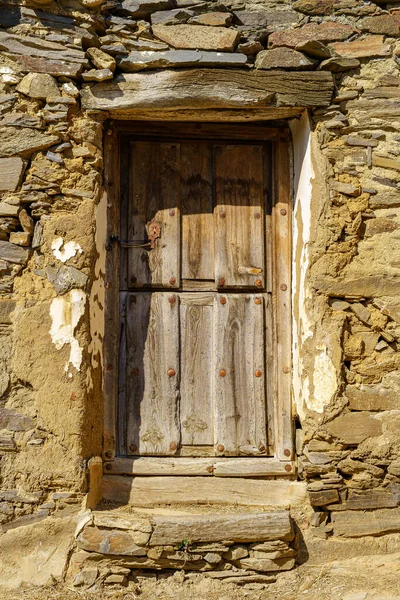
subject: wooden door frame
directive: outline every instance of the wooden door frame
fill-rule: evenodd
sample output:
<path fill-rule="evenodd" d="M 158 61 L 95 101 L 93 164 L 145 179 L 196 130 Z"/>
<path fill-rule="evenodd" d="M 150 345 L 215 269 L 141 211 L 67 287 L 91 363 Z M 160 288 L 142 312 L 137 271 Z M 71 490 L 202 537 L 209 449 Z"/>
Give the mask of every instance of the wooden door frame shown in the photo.
<path fill-rule="evenodd" d="M 205 459 L 176 457 L 162 458 L 151 457 L 121 458 L 116 456 L 117 435 L 119 305 L 119 275 L 120 253 L 119 246 L 111 241 L 119 231 L 121 183 L 120 170 L 127 167 L 122 161 L 127 157 L 120 154 L 121 136 L 143 132 L 145 127 L 157 130 L 157 122 L 108 121 L 105 126 L 104 149 L 105 168 L 104 173 L 107 213 L 106 219 L 107 245 L 104 285 L 105 289 L 105 330 L 104 345 L 103 398 L 104 404 L 103 457 L 107 474 L 150 475 L 208 475 L 262 477 L 285 476 L 293 478 L 296 468 L 295 461 L 292 398 L 292 320 L 291 297 L 292 247 L 292 157 L 290 132 L 288 126 L 272 127 L 265 123 L 186 123 L 186 128 L 193 131 L 192 135 L 212 137 L 212 131 L 226 127 L 229 139 L 262 140 L 272 142 L 273 201 L 272 206 L 272 239 L 274 334 L 274 348 L 277 354 L 274 371 L 274 419 L 275 453 L 273 457 L 209 458 Z M 246 460 L 246 473 L 241 469 L 240 463 Z M 232 133 L 238 127 L 236 137 Z M 178 122 L 171 122 L 172 127 Z"/>

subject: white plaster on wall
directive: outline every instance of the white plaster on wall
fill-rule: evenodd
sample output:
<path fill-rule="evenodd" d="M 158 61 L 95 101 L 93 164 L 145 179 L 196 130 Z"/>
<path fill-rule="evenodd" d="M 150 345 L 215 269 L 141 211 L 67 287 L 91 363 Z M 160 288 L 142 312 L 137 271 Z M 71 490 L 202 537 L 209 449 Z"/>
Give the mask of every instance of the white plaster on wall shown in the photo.
<path fill-rule="evenodd" d="M 65 243 L 61 237 L 59 237 L 52 241 L 52 246 L 53 254 L 57 259 L 64 263 L 68 260 L 73 257 L 78 253 L 81 254 L 83 250 L 79 244 L 74 241 L 70 241 Z"/>
<path fill-rule="evenodd" d="M 82 361 L 82 349 L 74 335 L 77 326 L 85 311 L 86 295 L 83 290 L 73 289 L 67 294 L 61 297 L 55 298 L 50 305 L 50 315 L 52 320 L 52 324 L 50 330 L 50 334 L 54 345 L 59 351 L 66 344 L 70 344 L 70 354 L 69 359 L 65 366 L 65 371 L 68 372 L 70 365 L 74 366 L 79 372 Z"/>
<path fill-rule="evenodd" d="M 324 344 L 316 345 L 316 354 L 314 364 L 313 383 L 314 381 L 314 392 L 311 398 L 306 398 L 307 407 L 321 414 L 335 396 L 337 389 L 337 374 L 335 366 L 329 355 L 328 347 Z"/>
<path fill-rule="evenodd" d="M 312 330 L 310 321 L 305 307 L 307 298 L 311 296 L 306 280 L 306 276 L 309 264 L 309 255 L 308 244 L 310 239 L 311 225 L 311 210 L 312 180 L 315 176 L 311 159 L 311 131 L 308 115 L 305 111 L 299 120 L 291 120 L 290 125 L 293 141 L 294 183 L 293 253 L 292 301 L 293 305 L 293 389 L 295 406 L 300 417 L 304 417 L 305 405 L 310 408 L 309 381 L 308 377 L 304 372 L 304 365 L 301 357 L 302 347 L 306 339 L 312 337 Z"/>

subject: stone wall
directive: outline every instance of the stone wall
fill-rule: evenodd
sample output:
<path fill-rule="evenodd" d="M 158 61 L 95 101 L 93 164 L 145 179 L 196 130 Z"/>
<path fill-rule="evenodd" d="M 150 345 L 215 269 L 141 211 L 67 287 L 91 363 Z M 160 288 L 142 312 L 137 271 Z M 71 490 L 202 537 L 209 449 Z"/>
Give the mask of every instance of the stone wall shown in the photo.
<path fill-rule="evenodd" d="M 3 0 L 0 9 L 0 337 L 0 443 L 1 467 L 0 518 L 6 528 L 46 517 L 51 511 L 79 503 L 87 488 L 87 459 L 101 453 L 102 408 L 101 395 L 103 279 L 104 217 L 102 134 L 107 111 L 87 110 L 81 104 L 81 90 L 103 81 L 120 81 L 127 73 L 181 67 L 235 68 L 264 71 L 291 70 L 301 79 L 303 71 L 331 72 L 337 86 L 330 107 L 310 110 L 310 198 L 300 199 L 309 216 L 306 224 L 295 214 L 296 233 L 308 227 L 307 237 L 299 234 L 295 270 L 303 269 L 294 300 L 298 335 L 295 348 L 299 360 L 296 399 L 299 476 L 308 482 L 310 500 L 316 511 L 311 522 L 323 536 L 375 535 L 400 530 L 399 514 L 400 492 L 400 304 L 397 296 L 399 278 L 400 94 L 399 61 L 400 4 L 351 0 L 242 1 L 152 0 L 98 0 L 34 1 Z M 362 511 L 378 509 L 373 518 Z"/>

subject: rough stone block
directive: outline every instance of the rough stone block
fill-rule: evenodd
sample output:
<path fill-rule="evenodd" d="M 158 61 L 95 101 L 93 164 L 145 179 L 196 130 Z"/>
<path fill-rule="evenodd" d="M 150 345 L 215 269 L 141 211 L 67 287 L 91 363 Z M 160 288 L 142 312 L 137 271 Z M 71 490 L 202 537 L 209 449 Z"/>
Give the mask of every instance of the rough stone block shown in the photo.
<path fill-rule="evenodd" d="M 347 510 L 364 510 L 388 508 L 393 508 L 397 507 L 400 499 L 400 490 L 395 486 L 391 488 L 366 490 L 365 492 L 356 490 L 349 490 L 347 499 L 344 503 L 327 506 L 328 510 L 338 511 Z"/>
<path fill-rule="evenodd" d="M 0 408 L 0 429 L 6 429 L 17 432 L 20 431 L 27 431 L 34 428 L 34 424 L 33 420 L 29 417 L 25 415 L 18 413 L 11 409 L 4 408 Z"/>
<path fill-rule="evenodd" d="M 183 24 L 174 26 L 156 25 L 153 26 L 153 32 L 155 36 L 175 48 L 186 49 L 190 49 L 211 50 L 229 52 L 233 51 L 239 39 L 239 32 L 223 27 L 210 27 L 198 25 L 189 25 Z"/>
<path fill-rule="evenodd" d="M 237 567 L 262 572 L 269 572 L 291 570 L 294 566 L 295 562 L 294 558 L 271 559 L 263 558 L 247 558 L 236 561 Z"/>
<path fill-rule="evenodd" d="M 270 50 L 262 50 L 257 56 L 255 64 L 256 68 L 261 69 L 310 70 L 314 68 L 317 63 L 318 62 L 295 50 L 288 48 L 283 47 L 279 48 L 275 48 Z"/>
<path fill-rule="evenodd" d="M 192 66 L 201 66 L 205 67 L 220 66 L 244 66 L 246 62 L 246 56 L 240 53 L 224 53 L 210 51 L 188 50 L 169 50 L 165 52 L 132 51 L 127 57 L 119 58 L 118 65 L 122 71 L 131 72 L 136 72 L 144 70 L 150 70 L 158 68 L 189 67 Z"/>
<path fill-rule="evenodd" d="M 21 93 L 35 99 L 45 99 L 50 96 L 59 96 L 59 91 L 56 79 L 51 75 L 44 73 L 35 73 L 33 72 L 26 75 L 17 86 L 17 90 Z"/>
<path fill-rule="evenodd" d="M 161 10 L 166 10 L 173 7 L 173 0 L 123 0 L 116 12 L 122 15 L 128 15 L 134 18 L 141 18 L 146 17 L 154 12 Z"/>
<path fill-rule="evenodd" d="M 400 531 L 400 508 L 394 508 L 392 509 L 382 509 L 374 511 L 353 511 L 333 512 L 332 517 L 333 527 L 335 535 L 343 537 L 359 537 L 381 535 Z"/>
<path fill-rule="evenodd" d="M 0 127 L 0 157 L 7 157 L 20 155 L 28 157 L 35 151 L 46 149 L 60 140 L 58 136 L 43 133 L 29 128 L 11 127 Z"/>
<path fill-rule="evenodd" d="M 30 254 L 29 250 L 23 248 L 9 242 L 4 241 L 0 241 L 0 259 L 1 259 L 14 264 L 19 264 L 23 265 L 26 264 L 29 258 Z"/>
<path fill-rule="evenodd" d="M 116 63 L 115 59 L 107 54 L 103 51 L 95 47 L 89 48 L 87 52 L 92 62 L 97 69 L 108 69 L 113 72 L 116 67 Z"/>
<path fill-rule="evenodd" d="M 310 502 L 312 506 L 325 506 L 334 503 L 339 502 L 339 494 L 337 489 L 326 489 L 328 490 L 314 491 L 309 492 Z"/>
<path fill-rule="evenodd" d="M 354 385 L 347 386 L 345 393 L 349 401 L 349 409 L 356 411 L 372 411 L 395 410 L 400 409 L 400 373 L 390 373 L 385 375 L 380 383 L 376 384 L 371 384 L 358 386 Z"/>
<path fill-rule="evenodd" d="M 21 182 L 22 177 L 25 169 L 25 162 L 19 157 L 15 157 L 11 158 L 0 158 L 0 171 L 1 175 L 0 180 L 0 191 L 16 191 Z"/>
<path fill-rule="evenodd" d="M 362 30 L 364 30 L 374 34 L 381 34 L 386 35 L 392 37 L 399 35 L 399 27 L 398 23 L 392 15 L 388 14 L 379 15 L 368 17 L 362 20 L 361 25 Z"/>
<path fill-rule="evenodd" d="M 334 73 L 338 73 L 346 71 L 354 70 L 359 68 L 361 64 L 359 60 L 355 58 L 339 57 L 333 57 L 323 61 L 319 66 L 318 69 L 322 71 L 328 71 Z"/>
<path fill-rule="evenodd" d="M 26 232 L 11 232 L 10 235 L 10 242 L 17 245 L 25 247 L 28 247 L 30 244 L 31 236 L 32 235 Z"/>
<path fill-rule="evenodd" d="M 232 14 L 225 12 L 213 12 L 209 13 L 205 13 L 191 18 L 189 22 L 194 24 L 211 26 L 216 27 L 227 27 L 231 24 L 232 18 Z"/>
<path fill-rule="evenodd" d="M 96 552 L 100 554 L 130 556 L 146 556 L 146 549 L 136 543 L 138 539 L 143 540 L 143 535 L 140 531 L 138 537 L 134 531 L 124 531 L 99 529 L 96 527 L 88 526 L 80 533 L 77 539 L 77 544 L 79 548 L 91 552 Z M 150 537 L 147 534 L 147 539 Z"/>
<path fill-rule="evenodd" d="M 391 55 L 391 46 L 384 43 L 384 36 L 376 35 L 369 36 L 365 39 L 351 42 L 337 42 L 330 45 L 330 48 L 334 50 L 338 54 L 343 57 L 359 59 L 360 58 L 386 57 Z"/>
<path fill-rule="evenodd" d="M 17 205 L 8 204 L 7 202 L 0 202 L 0 216 L 3 217 L 17 217 L 19 212 L 20 207 Z"/>
<path fill-rule="evenodd" d="M 350 25 L 343 24 L 336 22 L 324 22 L 322 23 L 313 23 L 307 24 L 300 28 L 281 31 L 272 33 L 268 39 L 268 47 L 272 48 L 280 46 L 284 46 L 293 48 L 300 44 L 304 44 L 308 42 L 317 41 L 326 43 L 343 40 L 358 32 L 355 28 Z"/>
<path fill-rule="evenodd" d="M 378 420 L 369 412 L 350 412 L 341 415 L 324 426 L 324 429 L 334 436 L 340 439 L 345 443 L 349 445 L 354 445 L 358 444 L 368 437 L 372 437 L 380 435 L 382 431 L 382 423 Z"/>

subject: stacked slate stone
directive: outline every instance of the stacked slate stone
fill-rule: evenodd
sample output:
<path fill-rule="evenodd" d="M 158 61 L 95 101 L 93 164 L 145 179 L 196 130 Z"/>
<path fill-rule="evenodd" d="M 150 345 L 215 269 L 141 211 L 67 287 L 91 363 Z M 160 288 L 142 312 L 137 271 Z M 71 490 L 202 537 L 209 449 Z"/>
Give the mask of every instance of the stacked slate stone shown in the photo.
<path fill-rule="evenodd" d="M 317 510 L 313 523 L 322 526 L 322 534 L 357 535 L 399 531 L 400 452 L 399 413 L 400 369 L 399 238 L 400 137 L 399 4 L 356 0 L 306 0 L 266 2 L 174 0 L 40 0 L 30 1 L 3 0 L 0 9 L 0 273 L 1 310 L 0 445 L 3 473 L 0 518 L 4 522 L 33 513 L 35 506 L 51 512 L 53 488 L 77 495 L 85 486 L 85 471 L 78 457 L 75 428 L 57 430 L 57 411 L 43 420 L 35 402 L 52 385 L 46 377 L 31 379 L 26 367 L 11 364 L 12 331 L 10 314 L 19 302 L 19 322 L 31 325 L 28 315 L 35 300 L 44 302 L 77 289 L 88 291 L 93 280 L 95 208 L 101 193 L 103 163 L 102 138 L 105 113 L 82 110 L 81 91 L 131 72 L 198 67 L 332 72 L 337 87 L 330 107 L 311 112 L 314 132 L 325 165 L 317 170 L 331 194 L 320 210 L 313 241 L 308 285 L 315 295 L 316 327 L 332 363 L 331 377 L 340 384 L 305 418 L 298 436 L 300 475 L 309 482 L 311 503 Z M 81 251 L 70 254 L 51 245 L 67 238 L 78 222 L 86 224 Z M 87 407 L 83 381 L 78 391 L 68 388 L 72 415 L 76 398 L 82 396 L 75 420 L 80 423 Z M 40 448 L 60 462 L 41 474 Z M 87 315 L 82 321 L 84 333 L 89 328 Z M 66 448 L 77 455 L 65 460 Z M 366 511 L 376 510 L 374 521 Z"/>

